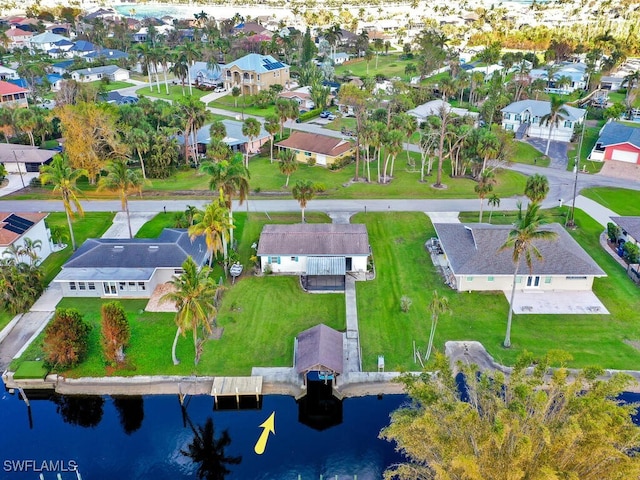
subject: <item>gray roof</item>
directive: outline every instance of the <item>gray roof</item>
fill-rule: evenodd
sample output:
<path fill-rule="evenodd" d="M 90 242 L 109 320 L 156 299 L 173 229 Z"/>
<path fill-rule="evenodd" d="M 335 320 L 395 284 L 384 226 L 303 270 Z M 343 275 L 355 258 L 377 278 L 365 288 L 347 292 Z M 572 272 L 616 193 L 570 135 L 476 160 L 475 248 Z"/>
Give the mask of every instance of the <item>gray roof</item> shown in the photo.
<path fill-rule="evenodd" d="M 311 328 L 300 333 L 297 337 L 297 347 L 295 355 L 295 362 L 296 372 L 301 373 L 311 371 L 330 370 L 337 373 L 343 373 L 343 334 L 323 324 L 319 324 Z"/>
<path fill-rule="evenodd" d="M 640 216 L 621 216 L 617 217 L 610 217 L 612 221 L 625 231 L 632 237 L 637 240 L 640 240 Z"/>
<path fill-rule="evenodd" d="M 523 100 L 512 103 L 501 110 L 503 113 L 510 113 L 521 114 L 528 110 L 533 117 L 542 117 L 550 113 L 550 101 L 528 100 Z M 564 107 L 569 114 L 569 118 L 566 120 L 575 121 L 584 117 L 586 113 L 586 110 L 564 105 Z"/>
<path fill-rule="evenodd" d="M 72 256 L 63 267 L 63 271 L 72 269 L 80 273 L 85 269 L 122 269 L 131 270 L 165 268 L 179 268 L 190 255 L 198 265 L 202 265 L 207 255 L 206 243 L 203 236 L 196 237 L 192 243 L 186 229 L 165 229 L 157 239 L 110 239 L 100 238 L 87 240 Z"/>
<path fill-rule="evenodd" d="M 370 253 L 368 236 L 366 226 L 362 224 L 302 224 L 280 225 L 269 224 L 264 226 L 260 237 L 257 255 L 326 256 L 366 255 Z"/>
<path fill-rule="evenodd" d="M 226 137 L 222 140 L 230 146 L 247 144 L 249 142 L 249 138 L 242 133 L 243 122 L 232 120 L 222 120 L 226 130 Z M 199 144 L 203 144 L 208 145 L 210 142 L 210 130 L 211 124 L 207 124 L 198 130 L 196 134 L 196 142 Z M 268 137 L 269 135 L 261 123 L 260 134 L 253 141 L 258 141 Z M 177 140 L 180 145 L 184 145 L 184 137 L 180 135 L 177 136 Z M 191 135 L 189 138 L 189 142 L 191 142 Z"/>
<path fill-rule="evenodd" d="M 640 149 L 640 128 L 628 126 L 614 121 L 606 123 L 602 129 L 597 143 L 604 147 L 614 145 L 625 143 L 629 143 Z"/>
<path fill-rule="evenodd" d="M 44 163 L 52 159 L 53 156 L 60 152 L 53 150 L 47 150 L 28 145 L 23 145 L 0 143 L 0 163 L 7 164 L 18 163 Z"/>
<path fill-rule="evenodd" d="M 512 256 L 512 249 L 499 250 L 506 240 L 512 226 L 506 225 L 434 223 L 436 232 L 455 275 L 513 275 L 514 267 Z M 533 273 L 540 275 L 582 275 L 605 276 L 606 274 L 561 225 L 554 223 L 541 227 L 554 232 L 558 235 L 556 239 L 536 242 L 535 245 L 542 255 L 543 261 L 533 260 Z M 528 273 L 528 268 L 523 261 L 519 270 L 523 274 Z"/>
<path fill-rule="evenodd" d="M 119 70 L 126 70 L 116 65 L 107 65 L 105 66 L 91 67 L 83 69 L 79 69 L 70 73 L 76 73 L 80 75 L 88 75 L 101 73 L 102 74 L 112 74 Z"/>

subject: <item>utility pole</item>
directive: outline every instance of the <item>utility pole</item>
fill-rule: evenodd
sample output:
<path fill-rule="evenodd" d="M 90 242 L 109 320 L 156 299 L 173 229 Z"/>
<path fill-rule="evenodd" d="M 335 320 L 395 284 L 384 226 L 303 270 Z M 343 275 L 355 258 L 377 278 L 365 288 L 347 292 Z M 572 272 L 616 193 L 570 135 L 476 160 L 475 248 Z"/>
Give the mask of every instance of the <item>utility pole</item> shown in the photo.
<path fill-rule="evenodd" d="M 574 216 L 575 210 L 575 205 L 577 193 L 578 174 L 580 165 L 581 152 L 582 148 L 586 124 L 587 122 L 588 110 L 587 110 L 584 117 L 581 135 L 577 154 L 574 167 L 575 175 L 573 193 L 572 205 L 569 216 L 566 223 L 566 226 L 571 228 L 575 227 L 575 220 Z"/>
<path fill-rule="evenodd" d="M 19 175 L 20 175 L 21 181 L 23 188 L 25 188 L 24 178 L 23 177 L 19 162 L 18 161 L 17 156 L 15 150 L 13 152 L 15 160 Z"/>

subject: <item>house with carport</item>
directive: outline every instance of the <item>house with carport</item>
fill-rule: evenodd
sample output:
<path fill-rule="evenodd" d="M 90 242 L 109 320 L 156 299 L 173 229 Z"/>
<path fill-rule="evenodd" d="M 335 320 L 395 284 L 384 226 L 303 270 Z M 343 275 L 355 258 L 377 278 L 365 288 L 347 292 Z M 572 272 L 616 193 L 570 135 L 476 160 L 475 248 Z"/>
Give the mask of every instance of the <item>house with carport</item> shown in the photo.
<path fill-rule="evenodd" d="M 53 281 L 61 287 L 63 296 L 114 298 L 150 298 L 156 287 L 163 285 L 182 273 L 182 264 L 190 256 L 199 267 L 204 265 L 209 257 L 204 236 L 199 236 L 191 240 L 186 229 L 165 228 L 158 238 L 150 239 L 118 239 L 96 238 L 87 240 L 71 257 L 63 266 L 60 272 Z"/>
<path fill-rule="evenodd" d="M 271 224 L 265 225 L 261 233 L 257 248 L 260 270 L 264 273 L 269 273 L 301 276 L 302 287 L 308 290 L 322 290 L 343 291 L 347 274 L 358 275 L 366 273 L 368 268 L 368 259 L 371 253 L 366 225 L 360 224 L 304 224 L 279 225 Z"/>
<path fill-rule="evenodd" d="M 634 127 L 615 121 L 608 121 L 602 128 L 598 139 L 589 157 L 590 160 L 601 161 L 615 161 L 636 164 L 640 164 L 640 127 Z"/>
<path fill-rule="evenodd" d="M 441 250 L 442 267 L 448 284 L 459 292 L 486 291 L 504 291 L 508 299 L 513 285 L 515 266 L 513 262 L 513 248 L 500 250 L 513 226 L 503 225 L 448 223 L 433 223 Z M 595 278 L 606 277 L 605 273 L 580 245 L 571 237 L 561 225 L 554 223 L 540 227 L 556 234 L 556 238 L 552 240 L 536 241 L 533 245 L 541 252 L 542 260 L 533 257 L 531 271 L 523 259 L 515 279 L 517 300 L 526 302 L 526 294 L 543 294 L 556 295 L 566 298 L 574 298 L 583 291 L 594 311 L 576 311 L 572 313 L 603 313 L 604 308 L 591 290 Z M 524 309 L 516 313 L 528 312 Z"/>
<path fill-rule="evenodd" d="M 290 137 L 275 144 L 275 146 L 282 150 L 286 149 L 294 152 L 296 161 L 308 164 L 315 164 L 323 166 L 329 166 L 342 161 L 347 158 L 355 155 L 355 144 L 349 140 L 314 133 L 299 131 L 293 131 Z"/>

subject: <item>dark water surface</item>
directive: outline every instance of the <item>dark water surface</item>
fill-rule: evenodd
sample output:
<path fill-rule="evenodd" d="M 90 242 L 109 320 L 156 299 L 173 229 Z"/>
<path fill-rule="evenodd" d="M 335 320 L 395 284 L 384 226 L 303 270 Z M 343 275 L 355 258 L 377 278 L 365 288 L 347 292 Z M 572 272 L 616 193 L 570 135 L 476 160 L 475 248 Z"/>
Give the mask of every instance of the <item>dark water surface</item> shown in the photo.
<path fill-rule="evenodd" d="M 379 479 L 386 467 L 401 459 L 390 443 L 377 439 L 380 429 L 389 423 L 389 413 L 408 400 L 402 395 L 345 399 L 337 417 L 327 422 L 312 413 L 305 421 L 317 428 L 299 422 L 299 405 L 289 396 L 264 396 L 260 409 L 236 410 L 213 410 L 213 398 L 206 396 L 190 397 L 186 409 L 182 410 L 177 396 L 115 397 L 56 397 L 52 399 L 31 399 L 31 420 L 26 404 L 15 395 L 8 394 L 0 383 L 0 479 L 9 479 L 56 479 L 59 471 L 63 480 L 77 479 L 73 469 L 76 464 L 83 479 L 173 479 L 198 478 L 198 469 L 207 479 L 302 479 L 337 478 Z M 260 425 L 275 411 L 275 435 L 269 435 L 264 454 L 258 456 L 253 450 L 263 430 Z M 341 421 L 343 422 L 323 430 L 315 429 Z"/>

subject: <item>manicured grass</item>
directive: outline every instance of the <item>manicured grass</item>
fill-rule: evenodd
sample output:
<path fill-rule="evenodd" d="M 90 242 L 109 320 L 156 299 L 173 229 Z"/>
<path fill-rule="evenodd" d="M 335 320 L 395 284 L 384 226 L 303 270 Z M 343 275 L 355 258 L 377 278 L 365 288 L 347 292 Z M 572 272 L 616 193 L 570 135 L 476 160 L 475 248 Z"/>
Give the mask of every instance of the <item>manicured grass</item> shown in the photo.
<path fill-rule="evenodd" d="M 123 81 L 112 81 L 107 84 L 103 84 L 103 86 L 104 90 L 108 92 L 124 88 L 131 87 L 135 84 Z"/>
<path fill-rule="evenodd" d="M 452 314 L 441 316 L 436 332 L 435 347 L 442 350 L 446 340 L 476 340 L 481 342 L 499 363 L 512 364 L 525 349 L 538 355 L 557 348 L 568 351 L 574 358 L 570 365 L 577 367 L 592 365 L 621 369 L 640 369 L 640 352 L 626 344 L 623 340 L 640 340 L 640 324 L 637 313 L 640 302 L 640 292 L 610 256 L 600 248 L 597 238 L 602 228 L 582 211 L 576 211 L 577 230 L 570 232 L 608 274 L 607 278 L 595 279 L 594 290 L 612 315 L 515 315 L 512 334 L 513 347 L 507 350 L 502 347 L 508 307 L 504 294 L 479 292 L 457 293 L 444 285 L 424 248 L 424 242 L 436 234 L 428 218 L 419 213 L 359 213 L 351 221 L 367 223 L 376 269 L 376 280 L 357 283 L 358 311 L 364 370 L 376 370 L 377 355 L 384 354 L 388 370 L 415 370 L 420 368 L 413 361 L 413 340 L 424 355 L 430 329 L 430 317 L 427 308 L 434 290 L 449 298 Z M 400 299 L 405 294 L 414 302 L 408 314 L 400 311 Z"/>
<path fill-rule="evenodd" d="M 519 163 L 546 167 L 550 164 L 550 159 L 544 155 L 528 143 L 521 141 L 514 141 L 514 153 L 510 160 L 515 163 Z"/>
<path fill-rule="evenodd" d="M 212 92 L 209 91 L 203 91 L 193 87 L 191 94 L 187 85 L 184 90 L 185 94 L 183 95 L 182 87 L 179 85 L 169 85 L 169 95 L 167 95 L 164 83 L 162 81 L 160 87 L 160 92 L 156 89 L 154 83 L 154 89 L 152 92 L 148 87 L 137 90 L 137 95 L 141 97 L 145 96 L 174 101 L 185 98 L 191 95 L 195 98 L 198 99 Z"/>
<path fill-rule="evenodd" d="M 6 311 L 2 310 L 0 310 L 0 331 L 7 326 L 7 325 L 14 317 L 15 316 Z"/>
<path fill-rule="evenodd" d="M 185 168 L 177 171 L 167 179 L 150 179 L 149 184 L 144 191 L 147 192 L 164 192 L 168 193 L 172 192 L 189 190 L 194 191 L 202 191 L 203 196 L 209 193 L 208 183 L 209 179 L 207 175 L 200 173 L 198 169 L 190 168 Z"/>
<path fill-rule="evenodd" d="M 49 371 L 44 365 L 44 361 L 24 361 L 20 366 L 14 375 L 14 380 L 31 379 L 44 379 Z"/>
<path fill-rule="evenodd" d="M 45 283 L 48 285 L 59 272 L 63 264 L 70 258 L 73 253 L 67 226 L 66 214 L 62 212 L 55 212 L 48 215 L 45 221 L 47 225 L 50 229 L 55 226 L 63 227 L 67 237 L 64 243 L 67 243 L 67 247 L 60 251 L 51 254 L 44 261 L 42 265 L 44 271 Z M 84 218 L 77 216 L 73 224 L 73 229 L 77 246 L 80 246 L 87 238 L 99 238 L 111 225 L 113 220 L 114 214 L 110 212 L 85 212 Z"/>
<path fill-rule="evenodd" d="M 583 142 L 580 157 L 580 171 L 585 171 L 593 174 L 599 172 L 603 166 L 605 162 L 597 161 L 592 161 L 587 159 L 596 143 L 599 137 L 599 133 L 604 122 L 599 122 L 594 126 L 586 126 L 585 128 Z M 579 143 L 579 136 L 577 141 L 571 144 L 571 147 L 568 153 L 569 162 L 568 160 L 567 170 L 573 171 L 576 159 L 578 155 Z"/>
<path fill-rule="evenodd" d="M 241 114 L 259 116 L 264 117 L 273 114 L 275 111 L 275 104 L 270 104 L 263 108 L 256 105 L 254 101 L 254 97 L 250 95 L 245 96 L 233 97 L 230 93 L 214 101 L 208 103 L 208 107 L 218 108 Z"/>
<path fill-rule="evenodd" d="M 135 238 L 156 238 L 160 235 L 164 228 L 173 228 L 175 225 L 175 220 L 176 212 L 170 212 L 166 213 L 159 213 L 151 220 L 141 227 L 139 231 L 136 233 Z"/>
<path fill-rule="evenodd" d="M 389 78 L 397 76 L 403 79 L 407 79 L 405 72 L 405 68 L 408 63 L 418 64 L 417 59 L 405 60 L 400 59 L 400 53 L 390 53 L 387 55 L 381 54 L 378 56 L 376 68 L 376 59 L 375 55 L 371 60 L 367 69 L 367 62 L 363 59 L 356 59 L 335 67 L 335 72 L 336 76 L 351 75 L 361 77 L 374 77 L 379 74 Z"/>
<path fill-rule="evenodd" d="M 622 216 L 636 216 L 640 215 L 640 192 L 638 191 L 619 188 L 599 187 L 594 187 L 580 191 L 581 195 L 591 199 L 612 210 Z"/>

